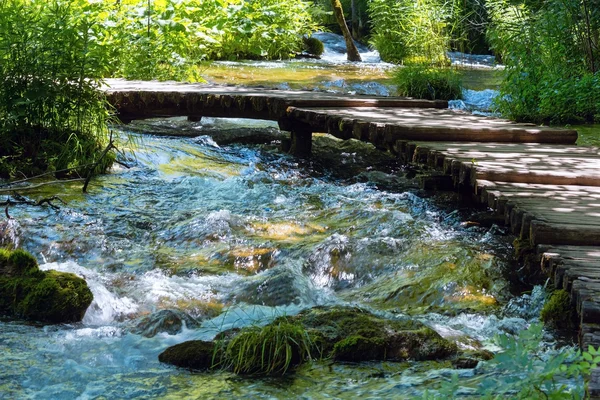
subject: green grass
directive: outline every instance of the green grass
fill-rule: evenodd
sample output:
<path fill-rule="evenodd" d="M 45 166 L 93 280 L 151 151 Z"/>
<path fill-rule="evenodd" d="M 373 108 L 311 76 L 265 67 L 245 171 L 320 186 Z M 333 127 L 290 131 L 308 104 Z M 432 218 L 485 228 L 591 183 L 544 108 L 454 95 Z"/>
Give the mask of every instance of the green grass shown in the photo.
<path fill-rule="evenodd" d="M 420 64 L 416 64 L 397 68 L 393 73 L 393 83 L 397 85 L 397 89 L 398 95 L 422 99 L 437 100 L 451 100 L 461 98 L 462 82 L 461 74 L 455 68 L 438 68 Z"/>

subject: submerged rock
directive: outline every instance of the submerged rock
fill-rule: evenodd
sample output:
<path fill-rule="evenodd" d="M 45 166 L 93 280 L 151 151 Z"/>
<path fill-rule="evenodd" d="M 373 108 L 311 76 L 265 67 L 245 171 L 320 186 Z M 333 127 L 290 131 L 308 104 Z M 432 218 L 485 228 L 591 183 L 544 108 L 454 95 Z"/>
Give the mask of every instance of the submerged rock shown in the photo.
<path fill-rule="evenodd" d="M 291 304 L 299 304 L 303 300 L 303 291 L 299 284 L 303 279 L 291 270 L 284 268 L 279 268 L 266 271 L 245 285 L 236 292 L 235 297 L 236 302 L 244 302 L 250 304 L 255 304 L 273 307 Z"/>
<path fill-rule="evenodd" d="M 443 338 L 436 332 L 422 323 L 412 319 L 391 320 L 380 317 L 359 308 L 343 307 L 317 307 L 305 311 L 294 317 L 280 317 L 264 327 L 249 327 L 222 334 L 217 342 L 188 341 L 166 349 L 159 357 L 160 361 L 177 366 L 196 369 L 225 368 L 237 373 L 257 375 L 282 374 L 305 362 L 317 357 L 338 361 L 350 361 L 355 362 L 377 360 L 399 361 L 408 360 L 433 360 L 446 358 L 455 355 L 458 350 L 455 344 Z M 281 359 L 281 353 L 289 355 L 286 359 Z"/>
<path fill-rule="evenodd" d="M 281 132 L 277 127 L 269 126 L 253 126 L 251 121 L 239 122 L 226 118 L 213 118 L 207 117 L 198 122 L 189 121 L 184 117 L 177 117 L 173 118 L 158 118 L 132 121 L 125 129 L 138 133 L 149 134 L 160 136 L 170 136 L 191 137 L 208 136 L 217 144 L 221 146 L 233 144 L 268 144 L 272 142 L 288 138 L 289 134 Z"/>
<path fill-rule="evenodd" d="M 147 337 L 153 337 L 159 333 L 166 333 L 172 335 L 174 335 L 181 332 L 184 325 L 188 328 L 196 328 L 200 325 L 197 320 L 196 320 L 184 312 L 177 310 L 161 310 L 157 312 L 142 318 L 132 330 L 132 332 Z"/>
<path fill-rule="evenodd" d="M 172 346 L 168 348 L 158 356 L 159 361 L 179 367 L 197 370 L 201 370 L 210 369 L 213 364 L 213 356 L 215 349 L 215 343 L 197 340 L 188 341 Z"/>
<path fill-rule="evenodd" d="M 25 251 L 20 249 L 12 251 L 0 248 L 0 313 L 11 317 L 22 318 L 30 320 L 57 323 L 76 322 L 81 320 L 93 299 L 92 293 L 83 279 L 73 274 L 54 271 L 40 271 L 37 262 L 33 256 Z"/>

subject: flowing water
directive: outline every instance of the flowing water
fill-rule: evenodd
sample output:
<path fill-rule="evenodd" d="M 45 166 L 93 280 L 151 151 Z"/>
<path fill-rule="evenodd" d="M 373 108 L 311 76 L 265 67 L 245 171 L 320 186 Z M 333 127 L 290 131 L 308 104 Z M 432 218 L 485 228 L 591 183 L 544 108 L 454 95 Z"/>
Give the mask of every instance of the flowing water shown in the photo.
<path fill-rule="evenodd" d="M 220 129 L 219 121 L 208 119 L 196 124 L 179 119 L 155 124 L 198 130 L 198 138 L 120 134 L 121 148 L 135 149 L 135 155 L 120 156 L 130 168 L 116 166 L 110 174 L 94 179 L 88 194 L 80 194 L 80 183 L 40 189 L 31 198 L 59 195 L 67 203 L 58 210 L 40 207 L 14 207 L 9 210 L 13 219 L 2 226 L 6 239 L 34 253 L 43 268 L 72 272 L 84 277 L 93 291 L 94 301 L 80 324 L 45 326 L 18 321 L 0 321 L 0 399 L 233 398 L 417 398 L 457 373 L 465 395 L 483 378 L 499 373 L 482 364 L 473 369 L 453 370 L 448 362 L 424 362 L 343 364 L 313 363 L 287 378 L 247 379 L 224 373 L 194 373 L 160 364 L 156 356 L 168 346 L 192 339 L 212 339 L 216 333 L 229 328 L 267 323 L 279 315 L 292 315 L 310 306 L 332 304 L 359 305 L 392 319 L 405 314 L 420 319 L 465 349 L 482 348 L 494 349 L 493 335 L 520 332 L 536 319 L 545 294 L 538 287 L 532 294 L 513 298 L 506 274 L 518 267 L 511 260 L 510 239 L 496 225 L 488 228 L 462 223 L 470 214 L 457 203 L 420 193 L 393 159 L 380 155 L 372 147 L 319 135 L 315 140 L 315 157 L 308 162 L 280 153 L 275 145 L 219 145 L 203 134 L 205 129 Z M 291 63 L 218 63 L 211 67 L 213 76 L 230 71 L 249 75 L 248 82 L 260 82 L 295 85 L 288 76 L 273 80 L 274 71 L 284 70 L 289 74 L 321 85 L 343 79 L 343 86 L 372 82 L 384 85 L 386 65 L 377 64 Z M 161 310 L 176 310 L 192 317 L 180 332 L 147 332 L 140 323 L 160 314 Z M 274 129 L 269 122 L 230 121 L 225 123 L 255 129 Z"/>

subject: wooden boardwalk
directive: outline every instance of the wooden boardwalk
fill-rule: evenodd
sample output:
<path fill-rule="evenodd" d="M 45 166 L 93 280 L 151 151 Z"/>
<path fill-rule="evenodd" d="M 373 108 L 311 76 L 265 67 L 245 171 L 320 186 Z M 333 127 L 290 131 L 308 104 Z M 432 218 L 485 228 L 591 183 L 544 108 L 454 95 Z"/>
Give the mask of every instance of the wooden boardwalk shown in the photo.
<path fill-rule="evenodd" d="M 107 80 L 106 92 L 109 101 L 116 109 L 120 118 L 125 122 L 135 119 L 158 117 L 187 116 L 197 120 L 204 116 L 263 119 L 277 121 L 281 129 L 291 132 L 291 151 L 297 155 L 308 155 L 311 148 L 311 133 L 316 132 L 325 132 L 345 139 L 354 138 L 373 141 L 387 148 L 399 140 L 436 140 L 570 144 L 575 143 L 578 134 L 574 130 L 540 127 L 529 124 L 516 124 L 506 120 L 476 116 L 447 109 L 447 102 L 383 97 L 353 96 L 303 91 L 279 90 L 191 84 L 115 80 Z"/>
<path fill-rule="evenodd" d="M 556 286 L 568 290 L 580 322 L 579 338 L 581 346 L 600 346 L 600 149 L 574 146 L 578 134 L 572 130 L 511 123 L 505 120 L 475 116 L 448 110 L 446 102 L 339 95 L 322 93 L 159 83 L 147 83 L 110 80 L 108 97 L 124 120 L 154 116 L 231 117 L 268 119 L 278 121 L 280 128 L 292 132 L 292 151 L 300 155 L 309 153 L 312 132 L 326 132 L 343 139 L 353 138 L 373 143 L 378 148 L 392 152 L 405 161 L 423 165 L 438 173 L 436 186 L 461 190 L 472 195 L 476 201 L 493 210 L 523 243 L 535 250 L 541 259 L 539 269 L 552 278 Z M 600 394 L 600 371 L 595 371 L 589 391 L 593 396 Z"/>

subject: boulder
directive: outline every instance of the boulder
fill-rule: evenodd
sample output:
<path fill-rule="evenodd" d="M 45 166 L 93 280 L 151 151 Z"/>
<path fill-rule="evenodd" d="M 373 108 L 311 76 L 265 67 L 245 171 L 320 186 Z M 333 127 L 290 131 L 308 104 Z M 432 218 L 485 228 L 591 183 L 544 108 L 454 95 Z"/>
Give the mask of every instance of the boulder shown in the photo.
<path fill-rule="evenodd" d="M 13 251 L 0 249 L 0 314 L 12 317 L 36 321 L 56 323 L 80 322 L 93 299 L 92 293 L 83 279 L 73 274 L 54 271 L 40 271 L 36 260 L 31 254 L 19 249 Z"/>
<path fill-rule="evenodd" d="M 215 347 L 215 343 L 198 340 L 191 340 L 175 345 L 168 348 L 158 356 L 159 361 L 168 364 L 183 368 L 198 370 L 203 370 L 210 369 L 213 364 L 213 356 Z"/>
<path fill-rule="evenodd" d="M 295 316 L 280 317 L 264 327 L 248 327 L 223 333 L 213 342 L 189 341 L 169 348 L 159 356 L 159 361 L 182 367 L 197 369 L 211 369 L 218 366 L 237 373 L 255 375 L 280 375 L 293 370 L 297 366 L 318 356 L 335 361 L 354 362 L 377 360 L 399 361 L 408 360 L 434 360 L 447 358 L 456 355 L 458 351 L 456 344 L 450 342 L 422 323 L 409 318 L 394 320 L 387 319 L 358 308 L 346 307 L 314 307 Z M 281 354 L 287 354 L 286 359 L 281 359 Z"/>
<path fill-rule="evenodd" d="M 441 359 L 456 354 L 457 350 L 456 345 L 441 337 L 437 332 L 420 322 L 409 318 L 394 320 L 382 318 L 362 309 L 346 307 L 316 307 L 301 313 L 296 318 L 322 345 L 322 352 L 335 360 L 342 361 L 358 361 L 381 360 L 397 361 L 408 360 L 430 360 Z"/>

